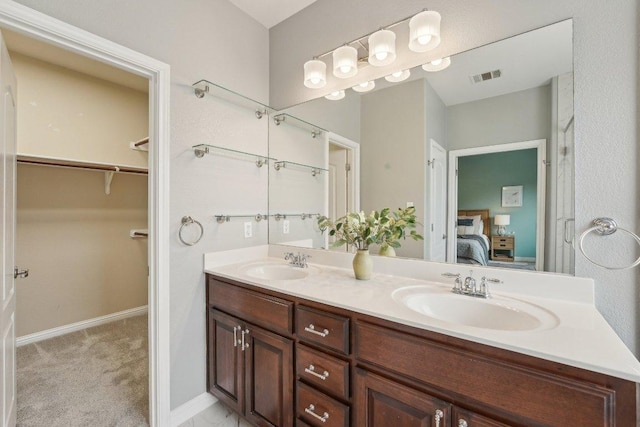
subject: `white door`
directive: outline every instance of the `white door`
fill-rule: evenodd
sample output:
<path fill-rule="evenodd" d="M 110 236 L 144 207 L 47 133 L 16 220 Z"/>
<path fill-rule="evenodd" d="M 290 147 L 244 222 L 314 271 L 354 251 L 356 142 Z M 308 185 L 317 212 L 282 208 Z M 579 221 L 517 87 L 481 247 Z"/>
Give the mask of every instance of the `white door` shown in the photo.
<path fill-rule="evenodd" d="M 330 143 L 329 148 L 329 205 L 328 216 L 333 220 L 347 214 L 349 207 L 349 163 L 349 151 L 342 147 Z M 348 245 L 346 245 L 339 250 L 348 250 Z M 330 238 L 329 243 L 333 243 L 336 238 Z"/>
<path fill-rule="evenodd" d="M 2 235 L 1 251 L 2 295 L 0 323 L 1 342 L 0 355 L 0 385 L 2 389 L 2 427 L 13 427 L 16 423 L 16 387 L 15 364 L 15 289 L 14 266 L 15 200 L 16 146 L 16 82 L 8 52 L 3 39 L 0 34 L 1 53 L 0 58 L 0 79 L 2 90 L 2 103 L 0 107 L 0 174 L 2 178 L 1 194 L 2 206 L 2 224 L 0 228 Z"/>
<path fill-rule="evenodd" d="M 430 181 L 430 192 L 429 196 L 430 214 L 430 250 L 429 252 L 431 261 L 439 261 L 444 262 L 446 259 L 446 244 L 447 240 L 446 229 L 446 222 L 447 218 L 446 211 L 447 208 L 446 203 L 447 192 L 446 185 L 447 180 L 446 171 L 446 151 L 435 141 L 431 138 L 431 164 L 429 169 Z"/>

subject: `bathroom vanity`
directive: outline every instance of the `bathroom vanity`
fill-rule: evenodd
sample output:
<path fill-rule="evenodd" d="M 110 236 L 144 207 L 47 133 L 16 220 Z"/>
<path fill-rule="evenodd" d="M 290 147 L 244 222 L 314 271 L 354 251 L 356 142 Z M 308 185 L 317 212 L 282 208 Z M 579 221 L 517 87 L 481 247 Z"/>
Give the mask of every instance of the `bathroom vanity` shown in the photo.
<path fill-rule="evenodd" d="M 307 270 L 287 265 L 283 260 L 268 258 L 247 263 L 207 266 L 208 391 L 257 426 L 635 426 L 640 365 L 594 309 L 580 302 L 562 301 L 545 303 L 540 298 L 494 292 L 493 305 L 514 311 L 517 304 L 528 304 L 533 308 L 521 319 L 496 307 L 496 317 L 506 324 L 479 323 L 480 327 L 473 326 L 483 314 L 472 297 L 451 294 L 449 283 L 443 279 L 438 283 L 399 276 L 377 274 L 369 281 L 355 281 L 349 269 L 314 264 Z M 427 314 L 415 312 L 416 295 L 470 314 L 471 318 L 440 316 L 435 309 Z"/>

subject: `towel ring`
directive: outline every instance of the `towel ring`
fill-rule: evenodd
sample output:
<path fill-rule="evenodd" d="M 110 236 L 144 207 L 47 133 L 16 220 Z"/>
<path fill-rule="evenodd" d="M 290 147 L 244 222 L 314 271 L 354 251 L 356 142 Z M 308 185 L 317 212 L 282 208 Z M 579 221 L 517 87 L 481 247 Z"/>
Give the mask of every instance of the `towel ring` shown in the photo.
<path fill-rule="evenodd" d="M 579 248 L 581 252 L 588 261 L 597 266 L 610 270 L 623 270 L 630 269 L 639 265 L 640 265 L 640 257 L 634 262 L 628 266 L 622 267 L 611 267 L 598 263 L 589 257 L 585 252 L 583 245 L 586 235 L 593 231 L 594 231 L 603 236 L 612 234 L 619 230 L 628 234 L 633 237 L 636 242 L 640 245 L 640 237 L 631 231 L 620 227 L 619 228 L 614 219 L 603 217 L 594 219 L 593 222 L 594 226 L 588 229 L 581 234 L 579 240 Z"/>
<path fill-rule="evenodd" d="M 192 246 L 199 242 L 202 237 L 204 232 L 202 224 L 198 221 L 193 219 L 189 216 L 184 216 L 181 220 L 181 224 L 178 235 L 180 241 L 184 244 L 188 246 Z M 199 227 L 200 231 L 198 238 L 191 242 L 185 241 L 182 236 L 183 229 L 187 226 L 192 224 L 196 224 Z"/>

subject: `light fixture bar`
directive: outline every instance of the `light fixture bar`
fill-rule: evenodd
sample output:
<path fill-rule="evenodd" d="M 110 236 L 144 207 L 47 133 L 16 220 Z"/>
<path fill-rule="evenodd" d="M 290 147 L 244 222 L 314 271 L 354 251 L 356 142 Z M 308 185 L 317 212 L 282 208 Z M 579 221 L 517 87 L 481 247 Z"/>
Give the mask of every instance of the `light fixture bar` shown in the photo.
<path fill-rule="evenodd" d="M 387 30 L 398 25 L 409 21 L 415 14 L 409 16 L 382 27 L 379 27 L 375 30 L 344 44 L 350 46 L 356 43 L 358 43 L 364 48 L 368 51 L 362 42 L 362 41 L 367 39 L 373 34 L 379 31 L 380 29 Z M 332 54 L 337 47 L 314 57 L 315 59 L 319 59 Z M 428 9 L 423 9 L 417 13 L 428 11 Z"/>

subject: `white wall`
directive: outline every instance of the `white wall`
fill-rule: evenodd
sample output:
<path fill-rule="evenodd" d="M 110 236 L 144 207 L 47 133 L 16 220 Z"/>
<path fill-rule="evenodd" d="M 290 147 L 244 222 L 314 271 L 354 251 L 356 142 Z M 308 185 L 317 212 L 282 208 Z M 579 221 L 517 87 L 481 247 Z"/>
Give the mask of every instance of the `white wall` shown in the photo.
<path fill-rule="evenodd" d="M 112 0 L 61 0 L 54 2 L 43 0 L 22 0 L 18 2 L 76 26 L 167 63 L 171 65 L 171 236 L 171 407 L 175 408 L 205 391 L 206 385 L 205 360 L 205 302 L 203 266 L 203 253 L 224 249 L 267 243 L 266 228 L 254 233 L 254 238 L 244 240 L 241 220 L 218 226 L 213 218 L 214 212 L 249 209 L 267 211 L 267 191 L 262 178 L 254 179 L 259 168 L 235 167 L 221 157 L 208 156 L 202 159 L 195 159 L 191 146 L 215 136 L 215 140 L 233 144 L 243 141 L 243 147 L 266 152 L 266 131 L 258 130 L 259 123 L 267 124 L 249 116 L 244 120 L 237 116 L 229 117 L 210 99 L 196 99 L 190 84 L 204 78 L 266 103 L 268 99 L 268 31 L 226 0 L 191 0 L 187 2 L 166 0 L 143 0 L 125 3 Z M 185 247 L 179 243 L 177 236 L 180 218 L 187 214 L 202 222 L 205 232 L 202 242 L 192 247 Z"/>
<path fill-rule="evenodd" d="M 612 216 L 624 227 L 638 231 L 640 223 L 637 213 L 638 185 L 637 125 L 638 77 L 638 9 L 636 0 L 617 0 L 604 3 L 575 0 L 544 0 L 525 2 L 490 0 L 432 0 L 427 6 L 442 14 L 442 45 L 433 52 L 434 57 L 446 56 L 569 18 L 574 18 L 575 128 L 576 150 L 576 229 L 579 233 L 589 227 L 592 219 L 601 216 Z M 270 52 L 272 105 L 285 106 L 308 100 L 318 93 L 302 86 L 302 65 L 308 59 L 385 25 L 421 10 L 425 5 L 418 1 L 394 2 L 379 0 L 321 0 L 270 30 Z M 576 257 L 576 275 L 595 278 L 596 284 L 596 302 L 599 309 L 631 350 L 638 354 L 639 336 L 639 311 L 638 274 L 637 270 L 612 272 L 591 265 L 580 255 Z M 590 250 L 607 253 L 607 261 L 620 264 L 624 261 L 631 261 L 635 252 L 621 236 L 614 244 L 605 244 L 605 239 L 595 240 Z M 381 69 L 375 77 L 382 77 L 386 71 Z"/>

